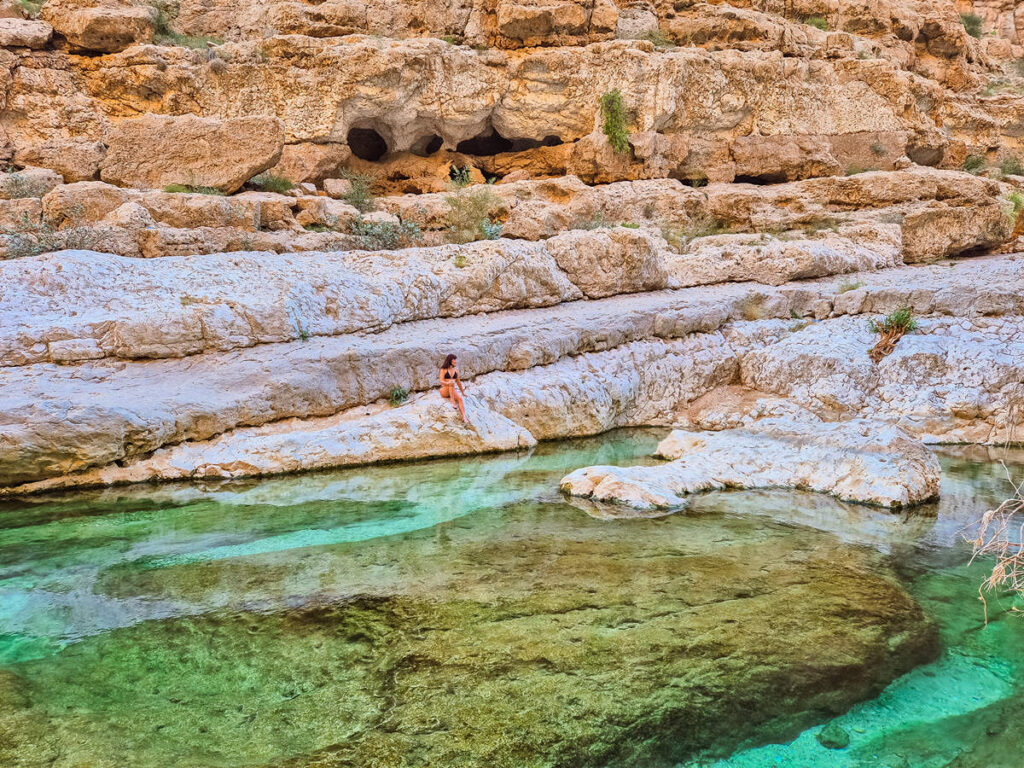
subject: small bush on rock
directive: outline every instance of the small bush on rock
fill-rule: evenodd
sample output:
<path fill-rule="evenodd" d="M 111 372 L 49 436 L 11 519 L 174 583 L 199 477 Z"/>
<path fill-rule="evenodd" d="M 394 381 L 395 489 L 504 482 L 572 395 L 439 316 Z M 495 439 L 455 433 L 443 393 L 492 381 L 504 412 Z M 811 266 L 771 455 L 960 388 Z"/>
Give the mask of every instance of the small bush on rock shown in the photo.
<path fill-rule="evenodd" d="M 350 190 L 340 198 L 357 209 L 360 213 L 366 213 L 376 209 L 376 200 L 372 191 L 373 179 L 365 174 L 349 171 L 345 171 L 341 176 L 350 182 Z"/>
<path fill-rule="evenodd" d="M 962 169 L 967 172 L 974 174 L 980 173 L 987 165 L 985 157 L 981 155 L 969 155 L 965 160 L 962 166 Z"/>
<path fill-rule="evenodd" d="M 58 229 L 45 222 L 32 222 L 25 215 L 17 225 L 9 227 L 0 227 L 0 234 L 6 247 L 4 257 L 10 259 L 29 257 L 66 249 L 77 250 L 99 250 L 102 245 L 103 233 L 92 228 L 81 226 Z"/>
<path fill-rule="evenodd" d="M 829 28 L 827 20 L 819 16 L 810 16 L 804 19 L 804 23 L 815 28 L 826 32 Z"/>
<path fill-rule="evenodd" d="M 643 35 L 643 39 L 647 40 L 654 44 L 656 47 L 663 48 L 670 48 L 675 47 L 675 41 L 659 29 L 651 29 Z"/>
<path fill-rule="evenodd" d="M 624 154 L 630 151 L 627 113 L 620 89 L 615 89 L 600 96 L 600 106 L 603 119 L 603 131 L 608 138 L 614 152 Z"/>
<path fill-rule="evenodd" d="M 466 243 L 479 240 L 492 240 L 500 237 L 503 225 L 493 220 L 491 212 L 500 206 L 500 199 L 487 187 L 479 187 L 444 197 L 450 208 L 448 216 L 449 240 L 454 243 Z"/>
<path fill-rule="evenodd" d="M 1006 196 L 1005 201 L 1004 213 L 1014 224 L 1015 226 L 1024 208 L 1024 196 L 1019 192 L 1015 191 Z"/>
<path fill-rule="evenodd" d="M 26 17 L 33 19 L 37 19 L 46 0 L 18 0 L 18 5 L 20 6 Z"/>
<path fill-rule="evenodd" d="M 24 198 L 40 198 L 46 194 L 51 188 L 41 179 L 35 179 L 28 175 L 18 172 L 13 172 L 6 180 L 6 192 L 11 199 Z"/>
<path fill-rule="evenodd" d="M 406 402 L 409 398 L 409 393 L 404 387 L 394 387 L 389 394 L 388 400 L 391 407 L 396 407 Z"/>
<path fill-rule="evenodd" d="M 1002 175 L 1012 175 L 1019 176 L 1024 175 L 1024 166 L 1016 155 L 1009 155 L 1000 160 L 1000 170 Z"/>
<path fill-rule="evenodd" d="M 869 356 L 875 364 L 894 351 L 895 345 L 902 336 L 917 329 L 918 323 L 908 306 L 895 311 L 880 320 L 871 319 L 868 324 L 869 330 L 879 335 L 879 340 L 869 352 Z"/>
<path fill-rule="evenodd" d="M 295 185 L 290 180 L 285 177 L 268 172 L 264 172 L 251 178 L 248 183 L 253 186 L 268 192 L 272 192 L 281 194 L 293 189 Z"/>
<path fill-rule="evenodd" d="M 456 166 L 452 166 L 449 174 L 451 186 L 455 189 L 461 189 L 470 185 L 471 181 L 471 170 L 470 166 L 465 166 L 460 168 Z"/>
<path fill-rule="evenodd" d="M 972 13 L 962 13 L 961 18 L 964 27 L 968 34 L 976 38 L 982 37 L 982 20 L 980 16 Z"/>
<path fill-rule="evenodd" d="M 168 185 L 163 188 L 163 192 L 172 193 L 203 194 L 217 196 L 224 196 L 223 192 L 213 187 L 199 186 L 195 186 L 175 183 Z"/>
<path fill-rule="evenodd" d="M 856 281 L 844 280 L 837 285 L 837 293 L 844 293 L 852 291 L 862 287 L 866 284 L 863 281 L 857 280 Z"/>
<path fill-rule="evenodd" d="M 423 238 L 419 226 L 412 222 L 399 222 L 401 223 L 367 221 L 360 217 L 353 222 L 351 229 L 351 234 L 360 239 L 360 247 L 366 250 L 391 250 L 408 247 L 416 244 Z"/>

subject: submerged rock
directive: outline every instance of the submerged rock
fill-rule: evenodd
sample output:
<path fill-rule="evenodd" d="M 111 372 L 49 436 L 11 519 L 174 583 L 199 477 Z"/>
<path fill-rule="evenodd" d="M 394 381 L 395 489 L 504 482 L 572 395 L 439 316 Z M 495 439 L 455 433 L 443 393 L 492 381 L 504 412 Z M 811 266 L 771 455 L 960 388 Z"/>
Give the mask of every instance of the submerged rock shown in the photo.
<path fill-rule="evenodd" d="M 683 518 L 600 523 L 553 502 L 478 511 L 473 517 L 406 533 L 332 546 L 307 546 L 203 560 L 204 551 L 191 558 L 153 558 L 104 570 L 92 594 L 127 604 L 135 600 L 163 607 L 166 616 L 83 638 L 50 657 L 17 665 L 6 680 L 0 676 L 0 763 L 10 768 L 116 767 L 130 754 L 135 768 L 177 765 L 183 754 L 191 765 L 380 766 L 381 768 L 664 765 L 693 756 L 698 749 L 730 748 L 744 738 L 781 738 L 819 722 L 822 712 L 839 712 L 936 653 L 936 636 L 920 607 L 899 587 L 877 555 L 843 546 L 831 535 L 743 518 Z M 304 510 L 321 525 L 327 506 Z M 208 554 L 216 558 L 223 536 L 212 536 Z M 374 505 L 350 512 L 362 524 Z M 259 507 L 243 506 L 236 514 L 250 520 Z M 231 512 L 215 506 L 207 521 Z"/>
<path fill-rule="evenodd" d="M 859 420 L 834 424 L 776 418 L 759 421 L 747 429 L 716 432 L 673 431 L 658 447 L 658 454 L 673 461 L 659 466 L 625 467 L 596 466 L 579 469 L 563 478 L 561 488 L 573 495 L 616 501 L 638 508 L 685 506 L 684 495 L 698 491 L 736 488 L 792 487 L 829 493 L 846 500 L 889 507 L 900 507 L 928 500 L 938 495 L 940 468 L 936 457 L 921 443 L 898 428 Z"/>
<path fill-rule="evenodd" d="M 846 730 L 834 723 L 828 723 L 816 736 L 819 743 L 823 746 L 829 749 L 844 749 L 850 745 L 850 737 Z"/>

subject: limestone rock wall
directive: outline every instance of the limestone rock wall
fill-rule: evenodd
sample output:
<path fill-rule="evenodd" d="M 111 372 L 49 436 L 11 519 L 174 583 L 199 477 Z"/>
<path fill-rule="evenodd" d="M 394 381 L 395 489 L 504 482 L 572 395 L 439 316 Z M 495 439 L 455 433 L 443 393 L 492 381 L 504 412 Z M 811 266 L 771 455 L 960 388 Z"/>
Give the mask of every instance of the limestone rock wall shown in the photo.
<path fill-rule="evenodd" d="M 1019 420 L 1021 291 L 1023 80 L 1013 62 L 1024 53 L 1006 23 L 1008 8 L 981 6 L 983 37 L 959 16 L 974 9 L 945 0 L 696 3 L 571 0 L 260 1 L 47 0 L 33 19 L 13 5 L 0 21 L 0 154 L 9 165 L 0 173 L 0 485 L 5 493 L 138 480 L 255 475 L 398 458 L 505 449 L 622 426 L 658 424 L 707 429 L 753 425 L 766 414 L 808 414 L 820 423 L 865 419 L 897 426 L 923 441 L 993 442 L 1013 434 Z M 910 306 L 922 325 L 879 363 L 868 358 L 867 318 Z M 434 393 L 439 358 L 456 351 L 471 379 L 469 428 Z M 621 120 L 600 104 L 618 90 Z"/>

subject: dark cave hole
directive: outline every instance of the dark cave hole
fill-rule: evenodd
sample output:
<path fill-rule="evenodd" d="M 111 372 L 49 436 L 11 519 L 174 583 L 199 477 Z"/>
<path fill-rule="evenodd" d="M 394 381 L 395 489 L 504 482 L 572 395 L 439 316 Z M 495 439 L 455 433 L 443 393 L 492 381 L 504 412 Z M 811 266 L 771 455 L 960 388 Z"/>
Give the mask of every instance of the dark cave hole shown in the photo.
<path fill-rule="evenodd" d="M 365 128 L 351 128 L 347 136 L 347 142 L 353 155 L 362 160 L 373 161 L 379 160 L 387 153 L 388 149 L 386 141 L 376 130 Z"/>
<path fill-rule="evenodd" d="M 551 147 L 560 145 L 564 142 L 558 136 L 550 135 L 539 141 L 534 139 L 507 139 L 494 129 L 458 143 L 455 150 L 466 155 L 485 156 L 524 151 L 541 147 Z"/>
<path fill-rule="evenodd" d="M 786 175 L 781 173 L 777 174 L 765 174 L 752 176 L 748 175 L 738 175 L 734 177 L 733 182 L 738 184 L 742 183 L 758 185 L 766 185 L 782 183 L 787 181 Z"/>
<path fill-rule="evenodd" d="M 410 148 L 410 152 L 415 155 L 423 157 L 431 156 L 440 150 L 443 145 L 443 138 L 435 134 L 420 137 Z"/>

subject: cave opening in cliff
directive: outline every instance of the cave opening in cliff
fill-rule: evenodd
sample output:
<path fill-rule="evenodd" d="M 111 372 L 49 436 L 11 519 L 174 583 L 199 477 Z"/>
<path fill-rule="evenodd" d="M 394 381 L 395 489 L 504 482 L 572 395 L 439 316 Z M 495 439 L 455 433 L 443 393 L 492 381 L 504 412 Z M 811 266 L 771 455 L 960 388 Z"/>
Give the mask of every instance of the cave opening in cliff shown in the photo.
<path fill-rule="evenodd" d="M 542 140 L 524 138 L 508 139 L 492 128 L 485 131 L 472 138 L 458 143 L 455 150 L 464 154 L 478 156 L 488 156 L 512 152 L 524 151 L 544 146 L 557 146 L 563 143 L 560 137 L 553 135 L 548 135 Z"/>
<path fill-rule="evenodd" d="M 427 157 L 433 155 L 441 149 L 443 145 L 443 141 L 442 137 L 436 134 L 428 134 L 417 139 L 410 148 L 410 152 L 415 155 L 423 157 Z"/>
<path fill-rule="evenodd" d="M 732 182 L 739 184 L 741 183 L 759 185 L 768 185 L 782 183 L 788 181 L 786 174 L 782 173 L 768 173 L 757 175 L 736 175 Z"/>
<path fill-rule="evenodd" d="M 353 155 L 360 159 L 373 162 L 381 159 L 388 151 L 387 141 L 373 128 L 356 128 L 349 129 L 347 137 L 347 142 Z"/>

